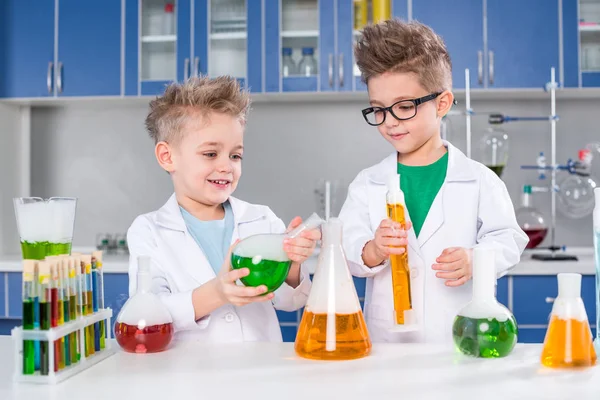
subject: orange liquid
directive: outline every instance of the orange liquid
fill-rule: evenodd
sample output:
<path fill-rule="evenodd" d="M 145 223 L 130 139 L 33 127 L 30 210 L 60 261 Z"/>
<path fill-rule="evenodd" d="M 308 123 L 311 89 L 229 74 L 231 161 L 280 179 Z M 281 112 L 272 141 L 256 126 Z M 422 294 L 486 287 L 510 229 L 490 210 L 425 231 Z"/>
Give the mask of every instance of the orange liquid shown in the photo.
<path fill-rule="evenodd" d="M 335 320 L 330 323 L 336 327 L 330 326 L 330 335 L 328 339 L 327 314 L 315 314 L 309 311 L 305 311 L 302 318 L 295 344 L 296 353 L 301 357 L 319 360 L 345 360 L 361 358 L 369 354 L 372 346 L 362 311 L 352 314 L 335 314 Z M 334 345 L 327 346 L 327 340 L 335 341 Z"/>
<path fill-rule="evenodd" d="M 404 311 L 412 309 L 410 286 L 410 274 L 408 262 L 408 258 L 406 246 L 404 246 L 405 250 L 404 254 L 390 256 L 393 288 L 394 308 L 396 316 L 396 324 L 404 325 Z M 387 204 L 387 212 L 389 218 L 405 227 L 405 212 L 402 204 Z"/>
<path fill-rule="evenodd" d="M 595 365 L 597 359 L 589 325 L 587 321 L 580 321 L 572 319 L 566 320 L 553 316 L 549 325 L 544 344 L 541 360 L 542 364 L 547 367 L 563 368 L 566 367 L 585 367 Z"/>

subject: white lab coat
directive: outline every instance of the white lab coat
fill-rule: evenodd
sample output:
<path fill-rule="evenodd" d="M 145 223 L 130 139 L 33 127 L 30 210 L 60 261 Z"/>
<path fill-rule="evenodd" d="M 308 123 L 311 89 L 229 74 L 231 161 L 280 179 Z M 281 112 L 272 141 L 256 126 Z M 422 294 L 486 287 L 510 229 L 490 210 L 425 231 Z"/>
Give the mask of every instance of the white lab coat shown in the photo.
<path fill-rule="evenodd" d="M 373 239 L 376 230 L 382 220 L 386 218 L 386 195 L 388 178 L 397 172 L 397 154 L 394 153 L 376 165 L 361 171 L 349 187 L 348 195 L 339 216 L 344 221 L 344 246 L 352 275 L 367 278 L 365 305 L 365 317 L 373 341 L 399 342 L 431 342 L 444 343 L 452 340 L 451 328 L 454 318 L 459 310 L 470 301 L 472 293 L 472 280 L 459 287 L 446 287 L 444 279 L 437 278 L 432 267 L 444 249 L 451 247 L 472 248 L 476 246 L 491 246 L 496 249 L 496 268 L 498 278 L 517 264 L 528 241 L 527 237 L 517 224 L 513 206 L 505 185 L 493 172 L 483 165 L 466 157 L 461 151 L 444 141 L 448 151 L 448 166 L 446 178 L 431 206 L 417 239 L 413 228 L 409 231 L 408 244 L 408 257 L 410 270 L 412 303 L 419 325 L 419 331 L 398 333 L 389 331 L 394 322 L 391 272 L 387 262 L 374 268 L 369 268 L 362 262 L 362 250 L 366 243 Z"/>
<path fill-rule="evenodd" d="M 157 293 L 172 315 L 177 339 L 191 339 L 206 342 L 225 342 L 262 341 L 281 342 L 282 338 L 277 316 L 273 307 L 286 311 L 293 311 L 305 306 L 311 285 L 309 274 L 301 267 L 301 284 L 294 289 L 285 283 L 276 291 L 272 302 L 255 303 L 240 307 L 229 305 L 223 306 L 196 322 L 192 301 L 192 291 L 216 276 L 205 255 L 188 231 L 174 193 L 164 206 L 157 211 L 138 216 L 129 229 L 127 238 L 130 252 L 129 279 L 129 291 L 132 296 L 136 290 L 137 256 L 146 255 L 152 257 L 152 292 Z M 229 199 L 234 216 L 234 229 L 231 242 L 259 233 L 281 233 L 285 231 L 285 225 L 267 206 L 255 205 L 230 197 Z"/>

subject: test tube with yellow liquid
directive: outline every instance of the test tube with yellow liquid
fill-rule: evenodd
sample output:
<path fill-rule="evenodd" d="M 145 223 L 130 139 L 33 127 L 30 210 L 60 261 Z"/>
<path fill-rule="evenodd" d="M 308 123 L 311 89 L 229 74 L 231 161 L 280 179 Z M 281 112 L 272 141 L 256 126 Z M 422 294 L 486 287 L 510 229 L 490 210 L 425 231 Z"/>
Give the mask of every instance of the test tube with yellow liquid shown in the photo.
<path fill-rule="evenodd" d="M 390 265 L 392 277 L 394 308 L 394 325 L 393 330 L 404 331 L 416 330 L 416 319 L 412 307 L 410 279 L 410 270 L 408 260 L 408 248 L 404 246 L 405 252 L 399 255 L 390 255 Z M 406 207 L 403 193 L 400 187 L 400 174 L 395 174 L 389 180 L 386 198 L 388 218 L 395 222 L 400 223 L 403 230 L 406 226 Z"/>

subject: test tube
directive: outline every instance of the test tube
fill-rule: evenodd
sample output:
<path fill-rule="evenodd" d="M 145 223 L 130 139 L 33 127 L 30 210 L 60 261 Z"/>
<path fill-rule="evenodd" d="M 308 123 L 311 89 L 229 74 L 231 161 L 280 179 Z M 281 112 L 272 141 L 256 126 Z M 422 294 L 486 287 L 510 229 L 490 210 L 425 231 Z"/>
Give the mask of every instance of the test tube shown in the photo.
<path fill-rule="evenodd" d="M 83 269 L 82 268 L 82 273 L 84 273 L 86 285 L 85 288 L 86 306 L 85 315 L 93 315 L 93 291 L 92 276 L 91 255 L 82 255 L 81 257 Z M 86 356 L 95 354 L 95 344 L 94 325 L 89 326 L 85 327 L 86 335 Z"/>
<path fill-rule="evenodd" d="M 64 322 L 67 323 L 70 321 L 70 289 L 69 274 L 67 256 L 63 256 L 60 260 L 60 272 L 61 284 L 63 295 L 63 314 Z M 72 334 L 68 334 L 63 338 L 64 358 L 64 362 L 65 366 L 71 365 Z"/>
<path fill-rule="evenodd" d="M 53 257 L 54 258 L 47 258 L 50 264 L 51 284 L 51 327 L 57 327 L 63 323 L 60 319 L 61 310 L 63 310 L 63 304 L 62 291 L 60 287 L 60 283 L 57 259 Z M 54 370 L 56 373 L 60 369 L 64 368 L 64 361 L 62 357 L 62 338 L 54 341 Z"/>
<path fill-rule="evenodd" d="M 44 260 L 38 263 L 39 284 L 38 288 L 40 327 L 43 330 L 49 330 L 51 327 L 51 277 L 50 264 Z M 40 341 L 40 371 L 41 375 L 49 375 L 49 345 L 48 341 Z"/>
<path fill-rule="evenodd" d="M 76 312 L 77 318 L 81 318 L 84 314 L 85 310 L 85 274 L 82 274 L 82 267 L 80 255 L 78 253 L 74 253 L 73 258 L 73 268 L 75 272 L 76 296 Z M 77 340 L 78 344 L 77 353 L 77 360 L 79 361 L 81 358 L 81 351 L 84 350 L 84 355 L 86 349 L 85 338 L 85 334 L 83 338 L 81 336 L 80 330 L 77 330 Z"/>
<path fill-rule="evenodd" d="M 30 330 L 34 329 L 34 316 L 35 312 L 34 307 L 35 287 L 34 282 L 35 264 L 35 260 L 23 260 L 23 286 L 22 290 L 23 298 L 23 330 Z M 23 375 L 31 375 L 35 373 L 35 352 L 34 341 L 30 340 L 23 340 Z"/>
<path fill-rule="evenodd" d="M 35 260 L 34 265 L 34 278 L 33 282 L 34 288 L 33 288 L 34 315 L 34 329 L 40 329 L 39 299 L 39 277 L 38 262 L 39 261 Z M 38 371 L 40 370 L 40 341 L 34 341 L 35 365 L 35 370 Z"/>
<path fill-rule="evenodd" d="M 94 251 L 92 254 L 92 259 L 95 260 L 96 271 L 97 281 L 96 287 L 97 293 L 98 309 L 102 310 L 105 308 L 104 301 L 104 295 L 103 272 L 102 251 Z M 105 349 L 105 321 L 103 320 L 99 322 L 99 331 L 97 335 L 99 338 L 100 349 Z"/>
<path fill-rule="evenodd" d="M 93 311 L 94 313 L 98 312 L 98 295 L 97 260 L 93 252 L 92 254 L 91 259 L 92 292 L 92 299 Z M 94 334 L 94 351 L 100 351 L 100 327 L 99 322 L 95 322 L 93 326 Z"/>
<path fill-rule="evenodd" d="M 69 319 L 74 322 L 77 318 L 77 304 L 78 283 L 74 261 L 75 261 L 73 257 L 68 257 L 67 260 L 68 282 L 69 286 Z M 71 347 L 70 353 L 71 359 L 71 364 L 75 364 L 79 359 L 79 346 L 78 331 L 72 333 L 70 341 Z"/>

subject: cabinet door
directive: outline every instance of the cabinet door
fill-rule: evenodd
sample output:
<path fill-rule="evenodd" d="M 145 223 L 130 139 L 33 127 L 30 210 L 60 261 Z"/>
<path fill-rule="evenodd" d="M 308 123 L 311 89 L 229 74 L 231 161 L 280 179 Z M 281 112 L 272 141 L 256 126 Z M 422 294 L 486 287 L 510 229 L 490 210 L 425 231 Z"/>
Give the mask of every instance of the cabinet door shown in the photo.
<path fill-rule="evenodd" d="M 133 84 L 128 81 L 133 78 L 139 86 L 138 92 L 144 95 L 156 95 L 161 94 L 169 83 L 176 81 L 183 81 L 191 76 L 193 67 L 192 54 L 192 12 L 194 0 L 180 0 L 168 2 L 161 0 L 126 0 L 137 4 L 137 17 L 135 7 L 127 7 L 127 20 L 137 18 L 138 25 L 131 29 L 126 23 L 126 58 L 134 63 L 138 73 L 126 63 L 126 74 L 127 78 L 126 87 L 129 93 Z M 203 10 L 202 4 L 198 4 L 198 10 Z M 204 1 L 204 10 L 206 13 L 206 1 Z M 195 3 L 203 3 L 199 0 Z"/>
<path fill-rule="evenodd" d="M 0 3 L 0 97 L 10 98 L 25 97 L 45 97 L 54 95 L 53 76 L 54 48 L 54 37 L 55 27 L 54 23 L 55 7 L 55 0 L 5 0 Z"/>
<path fill-rule="evenodd" d="M 107 0 L 100 2 L 92 2 L 76 0 L 58 0 L 58 55 L 55 73 L 57 92 L 59 96 L 116 96 L 121 94 L 121 0 Z"/>
<path fill-rule="evenodd" d="M 550 81 L 551 67 L 555 67 L 557 82 L 559 77 L 559 29 L 558 16 L 559 0 L 487 0 L 488 42 L 487 67 L 487 78 L 486 82 L 488 87 L 509 88 L 542 88 Z"/>
<path fill-rule="evenodd" d="M 353 28 L 353 0 L 338 0 L 337 5 L 336 24 L 337 28 L 336 35 L 336 70 L 334 71 L 336 88 L 339 91 L 353 91 L 353 78 L 352 74 L 353 60 L 353 42 L 355 35 Z"/>
<path fill-rule="evenodd" d="M 413 19 L 428 25 L 443 38 L 451 57 L 453 88 L 465 88 L 465 69 L 469 69 L 471 87 L 483 87 L 484 79 L 483 57 L 484 53 L 483 32 L 483 0 L 465 0 L 458 2 L 449 2 L 445 0 L 423 0 L 413 2 Z"/>
<path fill-rule="evenodd" d="M 265 0 L 265 91 L 270 92 L 314 92 L 320 90 L 331 91 L 335 89 L 334 75 L 335 47 L 335 31 L 334 22 L 336 10 L 334 1 L 314 0 Z"/>

